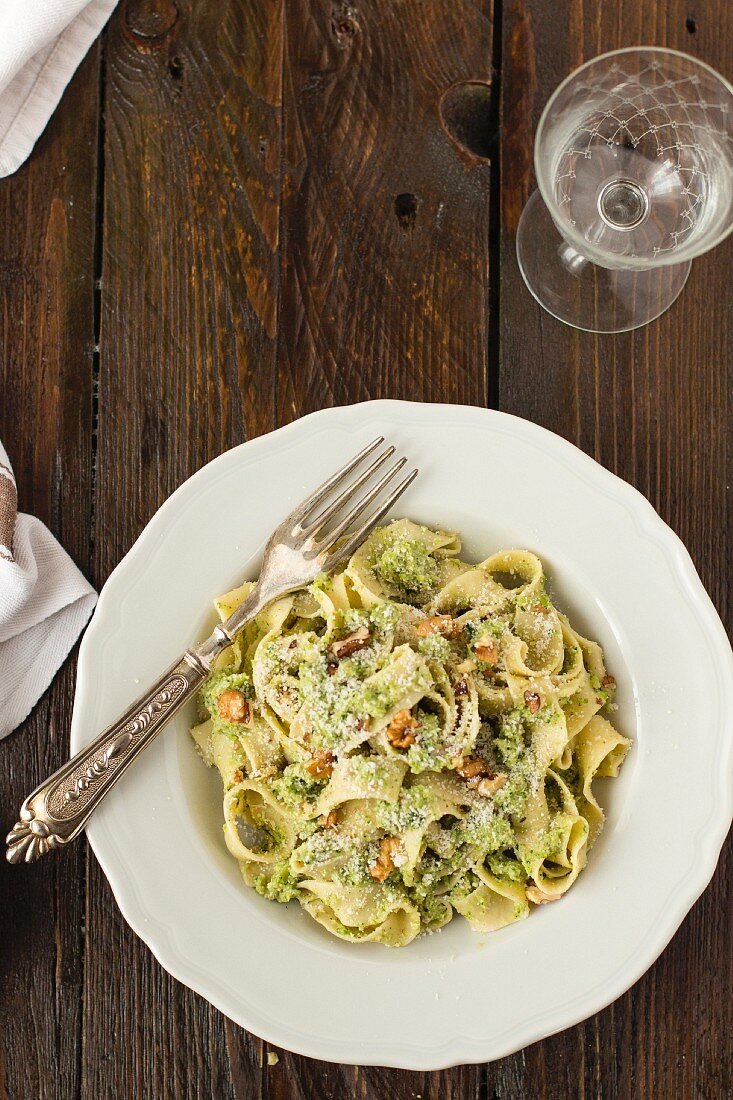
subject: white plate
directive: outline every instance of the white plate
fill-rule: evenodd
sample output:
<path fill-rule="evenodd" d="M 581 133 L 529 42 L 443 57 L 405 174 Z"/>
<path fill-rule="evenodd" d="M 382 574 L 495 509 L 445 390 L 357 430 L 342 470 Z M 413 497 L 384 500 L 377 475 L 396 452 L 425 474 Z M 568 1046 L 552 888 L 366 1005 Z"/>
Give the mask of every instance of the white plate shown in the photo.
<path fill-rule="evenodd" d="M 258 554 L 268 533 L 289 509 L 359 447 L 381 432 L 422 468 L 399 513 L 460 530 L 476 559 L 505 546 L 529 547 L 544 560 L 555 597 L 581 631 L 600 640 L 618 684 L 619 726 L 635 740 L 619 779 L 600 784 L 608 821 L 585 872 L 561 903 L 534 911 L 527 920 L 491 935 L 476 934 L 462 919 L 402 950 L 337 942 L 296 907 L 271 904 L 246 888 L 222 841 L 220 780 L 198 759 L 187 732 L 190 711 L 178 717 L 107 799 L 88 827 L 89 838 L 126 919 L 166 969 L 240 1024 L 274 1044 L 324 1060 L 425 1069 L 496 1059 L 585 1018 L 623 993 L 657 957 L 711 877 L 731 816 L 733 658 L 725 632 L 682 544 L 641 495 L 567 442 L 539 427 L 498 412 L 458 406 L 377 402 L 325 410 L 226 453 L 193 476 L 164 504 L 107 582 L 82 645 L 71 741 L 76 752 L 213 622 L 206 610 L 213 596 L 257 574 Z"/>

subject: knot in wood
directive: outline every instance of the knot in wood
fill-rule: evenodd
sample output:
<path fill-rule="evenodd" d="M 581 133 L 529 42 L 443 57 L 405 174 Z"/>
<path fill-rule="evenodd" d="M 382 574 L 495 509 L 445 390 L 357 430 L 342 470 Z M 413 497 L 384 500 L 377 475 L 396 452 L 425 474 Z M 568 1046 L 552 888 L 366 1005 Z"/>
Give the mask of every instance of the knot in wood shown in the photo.
<path fill-rule="evenodd" d="M 491 114 L 492 100 L 491 85 L 482 81 L 465 81 L 448 88 L 441 97 L 439 108 L 440 119 L 443 129 L 460 148 L 475 158 L 489 159 L 491 151 Z"/>
<path fill-rule="evenodd" d="M 331 32 L 337 46 L 341 49 L 348 49 L 352 44 L 354 39 L 361 29 L 358 21 L 356 8 L 342 1 L 333 4 L 331 14 Z"/>
<path fill-rule="evenodd" d="M 128 0 L 125 7 L 124 16 L 126 27 L 135 38 L 150 42 L 157 41 L 170 32 L 178 20 L 179 12 L 177 5 L 171 0 Z"/>

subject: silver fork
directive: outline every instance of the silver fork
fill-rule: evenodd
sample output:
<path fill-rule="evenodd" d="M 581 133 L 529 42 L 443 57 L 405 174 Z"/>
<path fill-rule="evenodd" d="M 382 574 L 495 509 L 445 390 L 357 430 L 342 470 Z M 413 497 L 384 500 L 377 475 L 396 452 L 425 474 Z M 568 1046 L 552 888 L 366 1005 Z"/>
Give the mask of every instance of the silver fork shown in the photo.
<path fill-rule="evenodd" d="M 270 602 L 313 581 L 320 573 L 333 571 L 351 555 L 417 476 L 416 468 L 383 497 L 407 459 L 399 458 L 370 489 L 365 488 L 377 471 L 395 454 L 395 447 L 388 446 L 357 476 L 350 478 L 385 441 L 379 436 L 319 487 L 276 528 L 266 546 L 259 580 L 251 593 L 224 623 L 217 626 L 207 640 L 192 648 L 100 736 L 40 785 L 22 804 L 20 818 L 7 837 L 7 858 L 11 863 L 32 862 L 51 849 L 59 847 L 74 839 L 117 780 L 207 678 L 218 655 L 233 642 L 235 636 Z M 330 500 L 336 488 L 347 483 L 336 499 Z M 345 505 L 356 498 L 355 504 L 343 515 Z M 376 506 L 367 518 L 362 518 L 372 504 Z"/>

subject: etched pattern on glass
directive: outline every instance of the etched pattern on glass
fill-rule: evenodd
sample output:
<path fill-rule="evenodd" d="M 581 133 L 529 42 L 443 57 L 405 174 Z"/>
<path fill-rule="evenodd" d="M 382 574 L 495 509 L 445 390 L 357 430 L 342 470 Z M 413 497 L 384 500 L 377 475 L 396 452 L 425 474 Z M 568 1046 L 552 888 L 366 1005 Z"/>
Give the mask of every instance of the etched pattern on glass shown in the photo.
<path fill-rule="evenodd" d="M 553 176 L 554 196 L 560 218 L 584 234 L 594 245 L 628 257 L 654 257 L 680 248 L 695 232 L 702 233 L 724 201 L 716 175 L 716 162 L 722 157 L 728 163 L 732 155 L 727 102 L 707 101 L 699 74 L 691 73 L 672 79 L 659 61 L 653 60 L 643 68 L 629 73 L 619 61 L 611 64 L 600 75 L 595 69 L 592 81 L 577 81 L 564 108 L 566 124 L 557 146 Z M 612 221 L 598 200 L 602 189 L 614 178 L 628 184 L 628 200 L 638 212 L 640 194 L 643 198 L 644 215 L 632 225 Z"/>

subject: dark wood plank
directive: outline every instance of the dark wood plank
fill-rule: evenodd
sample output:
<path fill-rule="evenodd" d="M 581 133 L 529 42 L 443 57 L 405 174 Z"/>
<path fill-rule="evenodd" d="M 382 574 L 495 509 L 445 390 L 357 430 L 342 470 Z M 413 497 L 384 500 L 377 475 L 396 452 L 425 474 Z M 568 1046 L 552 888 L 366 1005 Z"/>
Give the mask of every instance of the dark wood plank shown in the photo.
<path fill-rule="evenodd" d="M 382 396 L 485 403 L 488 383 L 488 222 L 490 169 L 487 161 L 460 155 L 440 127 L 438 104 L 444 92 L 459 81 L 491 81 L 491 0 L 396 4 L 390 0 L 354 5 L 323 0 L 292 0 L 288 3 L 284 79 L 284 136 L 282 298 L 278 363 L 278 419 L 285 422 L 316 408 Z"/>
<path fill-rule="evenodd" d="M 105 103 L 105 162 L 95 572 L 101 583 L 160 504 L 184 478 L 227 447 L 274 427 L 274 376 L 278 274 L 282 20 L 280 2 L 130 0 L 117 8 L 108 33 Z M 82 1097 L 227 1097 L 236 1094 L 227 1052 L 232 1027 L 208 1004 L 168 976 L 122 921 L 103 875 L 91 859 L 88 886 L 89 933 L 86 960 Z M 242 1033 L 237 1054 L 246 1095 L 259 1072 L 261 1044 Z M 120 1041 L 110 1048 L 111 1031 Z"/>
<path fill-rule="evenodd" d="M 641 4 L 628 0 L 611 5 L 598 0 L 575 0 L 559 6 L 552 0 L 511 0 L 506 4 L 503 33 L 502 230 L 501 337 L 502 341 L 501 406 L 563 434 L 641 490 L 683 538 L 729 630 L 733 627 L 729 592 L 731 444 L 729 395 L 731 384 L 731 242 L 695 262 L 684 293 L 668 313 L 647 328 L 614 337 L 573 332 L 541 311 L 524 287 L 514 255 L 516 223 L 532 186 L 532 140 L 540 111 L 556 85 L 572 68 L 601 52 L 646 41 L 694 53 L 731 78 L 733 74 L 733 28 L 726 0 L 691 5 L 684 0 Z M 546 1041 L 490 1069 L 489 1080 L 499 1082 L 507 1064 L 523 1070 L 527 1093 L 562 1098 L 580 1089 L 582 1095 L 624 1097 L 638 1096 L 713 1097 L 728 1095 L 731 1079 L 731 957 L 727 934 L 731 904 L 729 845 L 712 883 L 660 960 L 628 994 L 585 1024 Z"/>
<path fill-rule="evenodd" d="M 0 180 L 0 434 L 17 476 L 20 509 L 36 515 L 50 527 L 83 571 L 89 570 L 92 493 L 91 446 L 94 327 L 93 299 L 99 52 L 94 48 L 70 84 L 62 104 L 27 163 L 12 177 Z M 54 860 L 29 867 L 12 867 L 2 860 L 0 872 L 0 1096 L 68 1098 L 78 1093 L 81 1022 L 85 848 L 78 844 Z M 23 727 L 0 742 L 0 799 L 8 829 L 22 799 L 67 757 L 75 662 L 72 657 Z"/>

